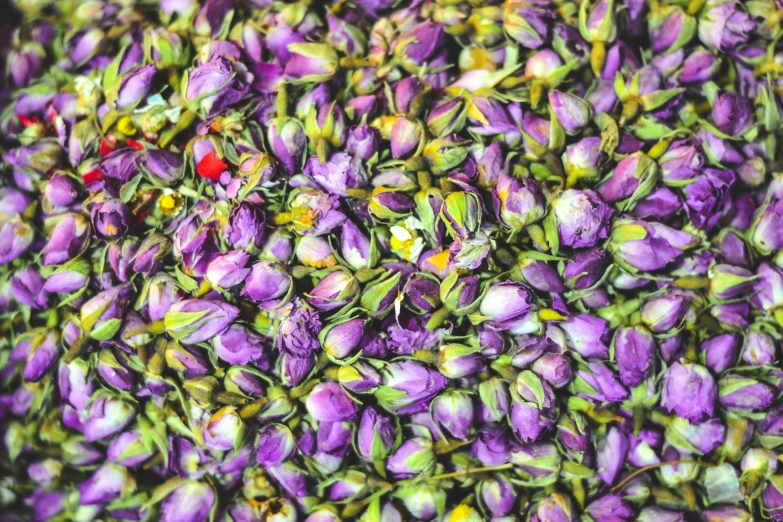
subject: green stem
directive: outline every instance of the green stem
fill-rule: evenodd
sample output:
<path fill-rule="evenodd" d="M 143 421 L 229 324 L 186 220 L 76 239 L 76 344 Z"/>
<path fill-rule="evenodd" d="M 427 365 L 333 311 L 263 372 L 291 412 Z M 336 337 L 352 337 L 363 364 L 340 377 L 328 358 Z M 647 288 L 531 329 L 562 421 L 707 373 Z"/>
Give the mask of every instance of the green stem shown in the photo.
<path fill-rule="evenodd" d="M 470 468 L 453 472 L 440 474 L 432 476 L 429 480 L 439 480 L 464 476 L 470 474 L 505 470 L 513 467 L 512 462 L 500 465 L 475 468 Z"/>
<path fill-rule="evenodd" d="M 639 475 L 648 471 L 669 465 L 673 466 L 676 465 L 684 465 L 689 464 L 704 467 L 714 467 L 715 465 L 711 463 L 691 460 L 676 460 L 674 461 L 662 462 L 646 466 L 633 472 L 610 490 L 613 493 L 619 490 Z"/>

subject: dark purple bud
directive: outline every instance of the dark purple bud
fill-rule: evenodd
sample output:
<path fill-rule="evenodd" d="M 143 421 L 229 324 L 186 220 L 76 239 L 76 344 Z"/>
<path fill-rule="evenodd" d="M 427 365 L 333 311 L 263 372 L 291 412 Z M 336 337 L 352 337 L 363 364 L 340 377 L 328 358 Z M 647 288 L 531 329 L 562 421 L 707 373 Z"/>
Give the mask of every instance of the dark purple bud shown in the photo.
<path fill-rule="evenodd" d="M 720 335 L 714 336 L 704 341 L 701 345 L 700 353 L 702 362 L 707 368 L 711 369 L 714 373 L 719 374 L 734 366 L 737 362 L 740 345 L 739 335 L 735 333 L 727 333 Z"/>
<path fill-rule="evenodd" d="M 595 362 L 587 365 L 586 369 L 580 369 L 577 373 L 569 388 L 579 396 L 592 400 L 600 402 L 616 403 L 625 400 L 628 396 L 628 392 L 622 385 L 615 374 L 604 364 L 600 362 Z"/>
<path fill-rule="evenodd" d="M 166 330 L 173 338 L 184 344 L 196 344 L 210 339 L 225 330 L 239 315 L 239 309 L 222 301 L 215 301 L 204 299 L 189 299 L 174 303 L 166 313 L 164 319 Z"/>
<path fill-rule="evenodd" d="M 277 334 L 277 340 L 279 349 L 285 352 L 298 357 L 307 357 L 320 347 L 317 337 L 321 330 L 322 324 L 317 313 L 308 307 L 302 306 L 296 301 L 293 308 L 288 315 L 281 320 Z"/>
<path fill-rule="evenodd" d="M 426 62 L 431 62 L 439 50 L 446 44 L 447 36 L 443 25 L 434 22 L 430 20 L 426 20 L 397 37 L 394 52 L 395 56 L 401 60 L 405 69 L 412 73 L 416 71 Z"/>
<path fill-rule="evenodd" d="M 589 464 L 592 457 L 591 453 L 593 446 L 591 429 L 586 417 L 578 412 L 570 411 L 558 418 L 556 438 L 568 458 L 576 462 Z"/>
<path fill-rule="evenodd" d="M 249 90 L 247 84 L 243 82 L 244 73 L 237 71 L 230 61 L 222 57 L 217 58 L 196 67 L 189 71 L 183 82 L 183 97 L 193 110 L 200 110 L 208 119 L 220 114 L 243 99 Z"/>
<path fill-rule="evenodd" d="M 128 495 L 134 491 L 136 487 L 136 482 L 133 476 L 129 472 L 127 468 L 108 461 L 95 471 L 86 481 L 81 483 L 78 487 L 80 495 L 79 501 L 81 505 L 103 505 L 108 504 L 119 497 Z"/>
<path fill-rule="evenodd" d="M 380 136 L 376 130 L 366 124 L 360 124 L 350 130 L 346 144 L 346 152 L 351 155 L 361 160 L 366 161 L 370 159 L 379 150 L 380 144 Z"/>
<path fill-rule="evenodd" d="M 358 415 L 361 405 L 347 394 L 337 382 L 325 382 L 316 385 L 308 396 L 305 404 L 310 415 L 317 420 L 333 422 L 354 420 Z"/>
<path fill-rule="evenodd" d="M 605 204 L 596 193 L 590 190 L 581 191 L 570 189 L 562 193 L 552 204 L 559 232 L 561 244 L 575 248 L 592 247 L 601 239 L 606 239 L 609 227 L 609 220 L 613 212 L 612 208 Z"/>
<path fill-rule="evenodd" d="M 247 328 L 237 324 L 233 324 L 212 339 L 212 345 L 215 352 L 220 358 L 231 364 L 238 364 L 243 365 L 262 358 L 268 350 L 267 343 L 264 338 Z"/>
<path fill-rule="evenodd" d="M 246 279 L 241 294 L 251 299 L 264 309 L 271 310 L 278 308 L 289 301 L 293 292 L 292 279 L 283 265 L 266 261 L 260 261 L 253 265 L 250 274 Z"/>
<path fill-rule="evenodd" d="M 44 285 L 44 281 L 39 271 L 36 267 L 31 265 L 16 272 L 11 278 L 11 289 L 16 300 L 21 304 L 37 309 L 45 308 L 47 304 L 47 300 Z"/>
<path fill-rule="evenodd" d="M 83 252 L 89 242 L 90 226 L 89 221 L 81 215 L 75 214 L 67 214 L 59 219 L 51 234 L 49 241 L 44 250 L 42 265 L 46 266 L 64 263 L 74 258 Z M 10 224 L 19 223 L 14 229 L 4 225 L 0 240 L 6 235 L 6 230 L 14 235 L 8 250 L 8 255 L 12 254 L 20 248 L 26 237 L 26 225 L 12 220 Z M 23 246 L 25 250 L 29 244 Z"/>
<path fill-rule="evenodd" d="M 437 395 L 448 383 L 448 379 L 436 370 L 429 368 L 416 360 L 405 360 L 391 363 L 381 371 L 382 384 L 376 394 L 379 404 L 384 408 L 394 413 L 405 414 L 417 412 L 428 408 L 430 399 Z"/>
<path fill-rule="evenodd" d="M 692 363 L 676 362 L 665 372 L 661 398 L 661 405 L 666 411 L 674 413 L 694 423 L 713 417 L 718 390 L 714 379 L 710 373 L 705 367 Z"/>
<path fill-rule="evenodd" d="M 579 252 L 570 258 L 565 267 L 563 275 L 566 282 L 566 286 L 579 290 L 587 289 L 596 284 L 605 273 L 609 260 L 604 251 L 598 248 Z"/>
<path fill-rule="evenodd" d="M 180 179 L 184 174 L 184 163 L 180 155 L 161 149 L 147 149 L 145 156 L 146 160 L 144 164 L 146 171 L 158 180 L 168 183 L 173 183 Z"/>
<path fill-rule="evenodd" d="M 747 378 L 739 375 L 727 375 L 718 382 L 718 399 L 721 405 L 725 408 L 736 409 L 746 411 L 756 411 L 767 408 L 772 402 L 775 396 L 775 391 L 769 386 L 751 378 Z"/>
<path fill-rule="evenodd" d="M 617 329 L 613 343 L 614 357 L 617 362 L 620 378 L 624 385 L 630 388 L 635 388 L 651 375 L 654 368 L 656 349 L 655 341 L 651 333 L 642 326 L 637 326 Z"/>
<path fill-rule="evenodd" d="M 357 452 L 360 457 L 366 460 L 375 462 L 383 460 L 387 457 L 393 446 L 396 435 L 396 431 L 393 421 L 380 413 L 374 407 L 367 407 L 363 412 L 357 428 L 355 437 Z"/>

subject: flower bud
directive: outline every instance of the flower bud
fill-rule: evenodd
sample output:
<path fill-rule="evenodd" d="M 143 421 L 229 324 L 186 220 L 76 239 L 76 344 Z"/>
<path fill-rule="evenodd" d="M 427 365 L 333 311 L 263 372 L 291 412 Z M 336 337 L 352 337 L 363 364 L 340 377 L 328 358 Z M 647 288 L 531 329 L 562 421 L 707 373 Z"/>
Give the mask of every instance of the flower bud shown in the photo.
<path fill-rule="evenodd" d="M 357 417 L 361 406 L 345 392 L 339 384 L 335 382 L 327 382 L 316 385 L 308 396 L 305 404 L 309 413 L 316 419 L 320 421 L 338 422 L 339 421 L 352 421 Z"/>
<path fill-rule="evenodd" d="M 285 77 L 293 83 L 322 83 L 328 81 L 338 71 L 338 56 L 335 50 L 327 44 L 317 43 L 292 43 L 287 46 L 292 58 L 285 64 Z"/>
<path fill-rule="evenodd" d="M 432 417 L 435 424 L 445 430 L 453 437 L 462 440 L 467 440 L 472 427 L 474 410 L 471 396 L 467 393 L 462 391 L 451 391 L 438 395 L 432 402 Z"/>
<path fill-rule="evenodd" d="M 335 310 L 344 307 L 353 301 L 358 294 L 359 290 L 359 284 L 351 273 L 346 270 L 335 270 L 322 279 L 308 295 L 308 303 L 318 310 L 326 312 Z"/>
<path fill-rule="evenodd" d="M 661 406 L 666 410 L 695 423 L 713 416 L 718 391 L 714 379 L 707 369 L 702 366 L 692 363 L 675 362 L 664 374 L 664 381 L 661 399 Z"/>
<path fill-rule="evenodd" d="M 164 320 L 166 331 L 176 340 L 185 344 L 194 344 L 205 341 L 222 332 L 239 316 L 239 309 L 224 302 L 201 299 L 189 299 L 174 303 L 165 315 Z"/>
<path fill-rule="evenodd" d="M 366 460 L 375 462 L 385 460 L 392 448 L 394 443 L 397 431 L 392 420 L 381 414 L 374 407 L 367 407 L 363 412 L 356 430 L 355 441 L 357 452 L 360 457 Z"/>
<path fill-rule="evenodd" d="M 282 265 L 266 261 L 259 261 L 253 265 L 250 274 L 246 279 L 241 294 L 258 303 L 260 307 L 266 310 L 273 310 L 287 303 L 293 295 L 293 280 Z"/>
<path fill-rule="evenodd" d="M 420 474 L 428 472 L 435 466 L 436 459 L 433 449 L 433 444 L 431 440 L 426 437 L 414 437 L 404 440 L 398 449 L 387 458 L 386 466 L 393 476 L 399 479 L 411 478 Z"/>
<path fill-rule="evenodd" d="M 641 326 L 617 329 L 613 343 L 614 357 L 617 362 L 621 380 L 626 387 L 633 388 L 641 384 L 643 380 L 651 376 L 654 367 L 656 347 L 654 338 L 648 330 Z"/>
<path fill-rule="evenodd" d="M 337 323 L 332 324 L 323 329 L 319 335 L 319 339 L 324 349 L 328 354 L 336 359 L 343 359 L 353 354 L 360 345 L 366 325 L 366 321 L 362 319 L 352 319 Z"/>

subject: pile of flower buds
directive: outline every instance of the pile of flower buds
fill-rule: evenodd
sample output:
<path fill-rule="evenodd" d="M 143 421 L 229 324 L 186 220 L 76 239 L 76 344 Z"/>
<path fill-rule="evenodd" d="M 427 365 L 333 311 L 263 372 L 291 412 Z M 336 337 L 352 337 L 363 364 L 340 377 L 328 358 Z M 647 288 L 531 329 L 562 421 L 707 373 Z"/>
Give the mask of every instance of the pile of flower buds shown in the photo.
<path fill-rule="evenodd" d="M 776 0 L 16 0 L 19 22 L 5 39 L 0 132 L 0 521 L 329 522 L 341 521 L 732 522 L 783 518 L 783 354 L 783 156 L 777 140 L 783 136 L 783 2 Z"/>

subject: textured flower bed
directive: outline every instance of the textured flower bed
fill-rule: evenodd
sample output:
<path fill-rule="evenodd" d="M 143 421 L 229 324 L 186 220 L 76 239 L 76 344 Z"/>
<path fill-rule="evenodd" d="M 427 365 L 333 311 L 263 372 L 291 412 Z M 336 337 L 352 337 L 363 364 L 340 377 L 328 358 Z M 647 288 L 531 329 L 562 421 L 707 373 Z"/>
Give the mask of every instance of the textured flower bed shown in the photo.
<path fill-rule="evenodd" d="M 779 151 L 783 62 L 780 0 L 369 0 L 276 2 L 271 0 L 51 1 L 17 0 L 18 22 L 4 35 L 7 61 L 0 103 L 0 521 L 91 520 L 381 522 L 421 520 L 574 522 L 783 520 L 783 481 L 776 449 L 783 443 L 781 340 L 783 333 L 783 183 Z"/>

